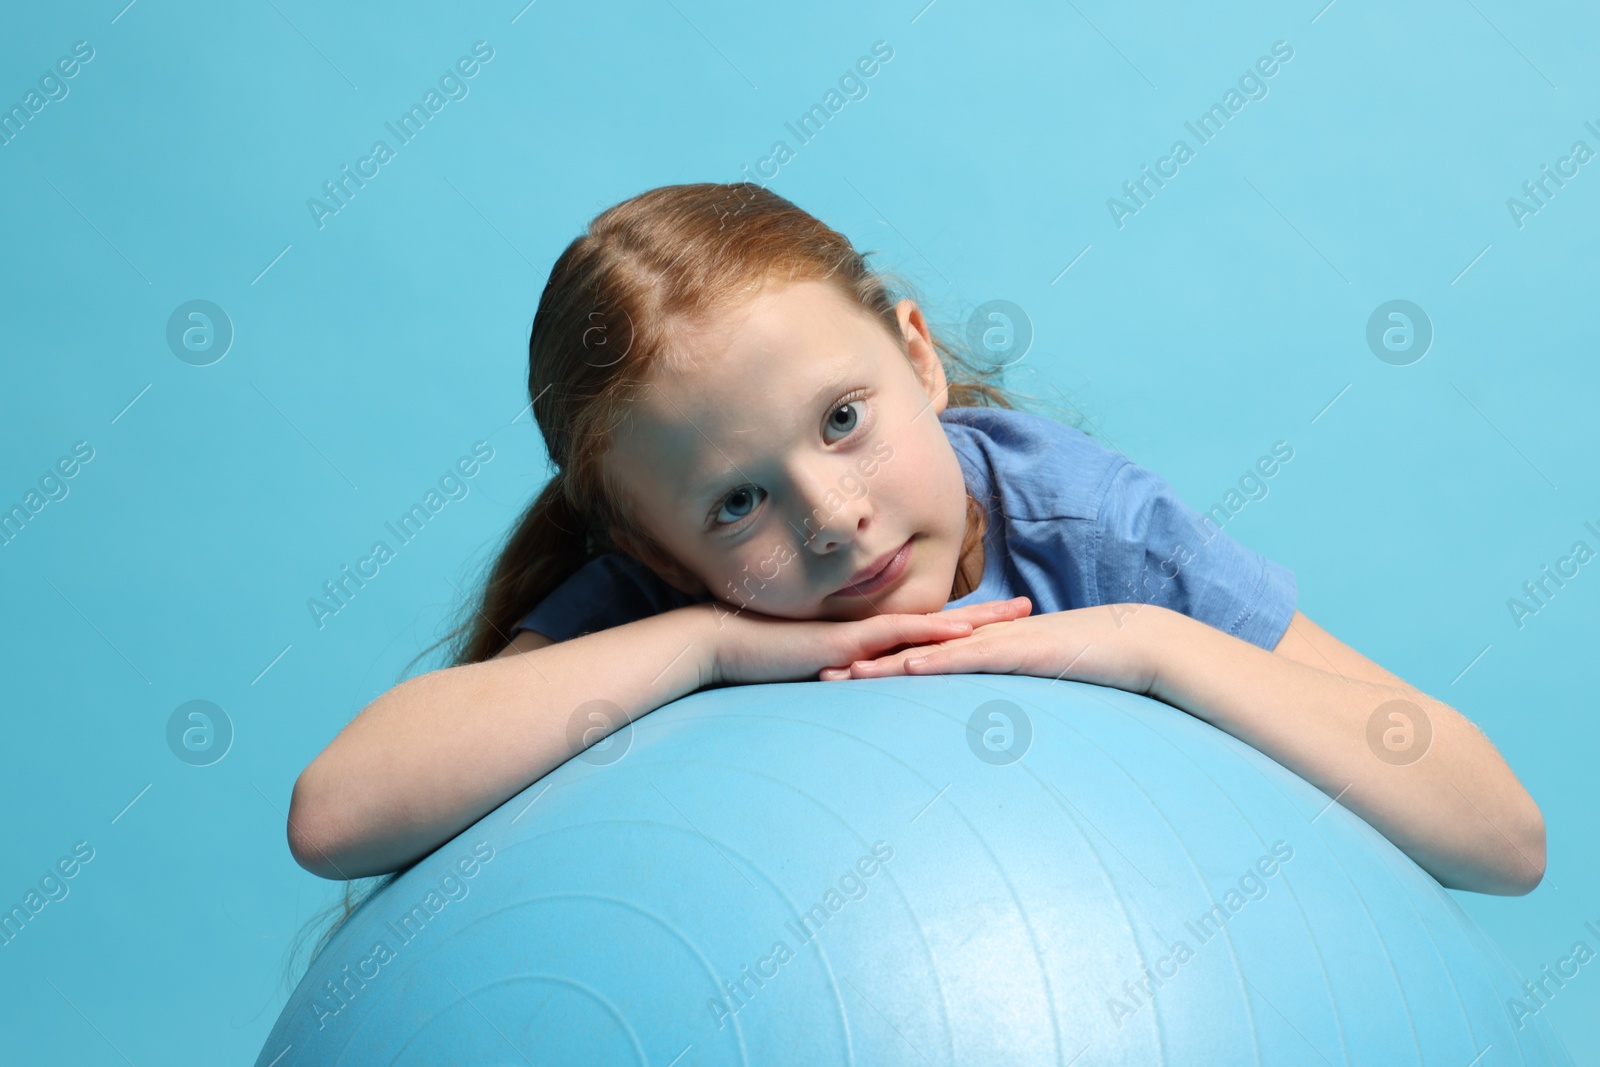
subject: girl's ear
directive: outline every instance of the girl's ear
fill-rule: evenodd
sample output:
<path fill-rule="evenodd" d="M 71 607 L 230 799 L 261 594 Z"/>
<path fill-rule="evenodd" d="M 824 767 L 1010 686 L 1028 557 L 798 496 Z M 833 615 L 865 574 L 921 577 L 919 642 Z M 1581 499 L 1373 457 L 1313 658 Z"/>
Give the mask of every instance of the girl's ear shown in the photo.
<path fill-rule="evenodd" d="M 705 594 L 709 591 L 703 582 L 676 562 L 661 553 L 655 552 L 635 541 L 615 525 L 608 527 L 608 534 L 612 541 L 626 553 L 651 569 L 657 576 L 682 593 L 693 596 Z"/>
<path fill-rule="evenodd" d="M 919 306 L 913 300 L 903 299 L 895 307 L 906 349 L 907 358 L 916 372 L 937 414 L 945 410 L 948 400 L 947 383 L 942 362 L 932 340 L 932 336 Z"/>

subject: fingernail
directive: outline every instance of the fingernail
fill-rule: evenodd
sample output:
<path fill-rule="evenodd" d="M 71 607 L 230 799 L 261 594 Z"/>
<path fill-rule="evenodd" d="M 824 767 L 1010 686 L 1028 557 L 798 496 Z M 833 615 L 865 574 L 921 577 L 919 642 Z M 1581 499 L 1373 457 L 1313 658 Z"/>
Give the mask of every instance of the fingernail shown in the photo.
<path fill-rule="evenodd" d="M 923 657 L 916 657 L 905 660 L 905 665 L 909 668 L 923 665 L 928 661 Z"/>

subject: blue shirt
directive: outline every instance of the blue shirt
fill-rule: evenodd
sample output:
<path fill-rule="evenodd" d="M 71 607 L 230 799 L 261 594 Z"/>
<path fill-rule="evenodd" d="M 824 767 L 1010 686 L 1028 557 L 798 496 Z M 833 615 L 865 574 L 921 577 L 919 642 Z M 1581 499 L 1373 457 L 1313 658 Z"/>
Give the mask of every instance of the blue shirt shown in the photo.
<path fill-rule="evenodd" d="M 977 587 L 947 608 L 1028 595 L 1033 615 L 1112 603 L 1157 604 L 1171 609 L 1271 651 L 1285 632 L 1296 607 L 1297 583 L 1291 570 L 1232 540 L 1215 522 L 1182 502 L 1166 480 L 1064 423 L 1027 412 L 989 407 L 947 407 L 938 417 L 961 464 L 967 489 L 988 508 L 983 576 Z M 559 641 L 713 598 L 710 594 L 691 596 L 676 590 L 631 556 L 608 552 L 586 562 L 516 625 Z"/>

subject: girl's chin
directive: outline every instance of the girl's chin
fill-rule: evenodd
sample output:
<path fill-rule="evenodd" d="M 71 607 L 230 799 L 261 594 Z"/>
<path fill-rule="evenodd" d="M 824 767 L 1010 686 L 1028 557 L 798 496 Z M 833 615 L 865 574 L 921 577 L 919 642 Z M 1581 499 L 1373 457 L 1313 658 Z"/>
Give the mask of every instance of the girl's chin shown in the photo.
<path fill-rule="evenodd" d="M 869 611 L 869 615 L 882 614 L 931 614 L 943 611 L 949 598 L 942 599 L 930 594 L 916 583 L 913 576 L 908 575 L 906 580 L 881 597 L 873 597 L 874 605 Z"/>

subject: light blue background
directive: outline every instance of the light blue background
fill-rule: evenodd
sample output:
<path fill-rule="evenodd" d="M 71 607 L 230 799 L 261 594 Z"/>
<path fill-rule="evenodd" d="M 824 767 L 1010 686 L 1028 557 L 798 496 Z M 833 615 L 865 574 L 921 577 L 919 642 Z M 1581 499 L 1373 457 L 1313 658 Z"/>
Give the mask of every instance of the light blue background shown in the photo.
<path fill-rule="evenodd" d="M 772 185 L 917 281 L 935 323 L 957 333 L 975 305 L 1002 297 L 1027 309 L 1037 338 L 1007 383 L 1082 412 L 1104 438 L 1206 509 L 1279 439 L 1296 455 L 1226 530 L 1296 572 L 1303 611 L 1340 638 L 1477 721 L 1543 807 L 1549 828 L 1549 874 L 1531 897 L 1456 896 L 1528 975 L 1566 955 L 1600 917 L 1600 863 L 1595 856 L 1593 650 L 1600 582 L 1590 565 L 1519 631 L 1505 602 L 1600 520 L 1593 440 L 1600 162 L 1590 164 L 1519 230 L 1505 202 L 1600 122 L 1599 20 L 1580 4 L 1424 3 L 1401 13 L 1354 1 L 1199 10 L 1186 5 L 899 3 L 802 5 L 781 13 L 730 3 L 370 5 L 356 12 L 285 0 L 228 6 L 119 1 L 9 12 L 0 41 L 0 105 L 9 108 L 79 39 L 96 55 L 0 154 L 4 223 L 0 504 L 8 508 L 80 439 L 96 456 L 0 555 L 5 744 L 0 902 L 9 907 L 78 839 L 97 855 L 0 955 L 6 1057 L 29 1063 L 217 1064 L 253 1058 L 284 1001 L 283 954 L 303 923 L 337 888 L 298 869 L 285 846 L 283 815 L 296 774 L 442 630 L 519 510 L 548 476 L 543 448 L 524 411 L 527 329 L 550 262 L 596 211 L 656 184 L 738 178 L 878 39 L 896 54 Z M 305 604 L 480 439 L 497 451 L 470 486 L 320 631 Z M 1278 39 L 1296 53 L 1212 143 L 1120 230 L 1105 202 L 1158 157 Z M 495 58 L 320 231 L 305 201 L 351 164 L 478 39 Z M 218 702 L 237 728 L 231 752 L 208 768 L 185 766 L 166 748 L 166 717 L 196 697 Z M 1421 304 L 1437 330 L 1430 353 L 1407 368 L 1380 362 L 1363 338 L 1372 309 L 1395 297 Z M 195 298 L 226 308 L 237 334 L 226 359 L 198 368 L 175 359 L 163 337 L 172 310 Z M 1591 963 L 1545 1009 L 1579 1062 L 1600 1062 L 1600 975 Z"/>

